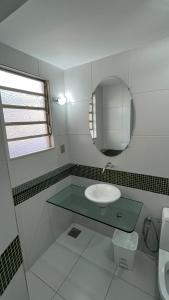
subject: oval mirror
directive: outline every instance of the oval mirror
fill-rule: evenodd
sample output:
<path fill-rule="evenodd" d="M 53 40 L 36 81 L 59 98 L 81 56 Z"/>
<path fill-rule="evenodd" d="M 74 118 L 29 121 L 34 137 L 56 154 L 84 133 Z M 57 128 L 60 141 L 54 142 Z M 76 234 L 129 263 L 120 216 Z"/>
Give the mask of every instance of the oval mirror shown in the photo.
<path fill-rule="evenodd" d="M 120 79 L 116 77 L 108 77 L 101 82 L 96 88 L 92 95 L 92 98 L 89 104 L 89 130 L 94 144 L 104 155 L 109 156 L 114 156 L 118 155 L 127 148 L 130 142 L 132 129 L 131 123 L 132 115 L 132 97 L 129 89 L 125 83 Z"/>

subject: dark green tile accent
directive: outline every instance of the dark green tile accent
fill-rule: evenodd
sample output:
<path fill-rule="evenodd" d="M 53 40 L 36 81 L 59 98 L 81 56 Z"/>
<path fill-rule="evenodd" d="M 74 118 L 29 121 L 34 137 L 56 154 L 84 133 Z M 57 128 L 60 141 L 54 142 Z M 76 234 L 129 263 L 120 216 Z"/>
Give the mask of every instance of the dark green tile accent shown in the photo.
<path fill-rule="evenodd" d="M 2 254 L 0 257 L 0 294 L 1 296 L 6 289 L 10 282 L 21 265 L 23 261 L 22 256 L 22 254 L 20 244 L 19 237 L 17 236 Z"/>
<path fill-rule="evenodd" d="M 30 181 L 23 184 L 19 186 L 14 188 L 13 191 L 14 204 L 15 206 L 23 202 L 37 194 L 42 191 L 48 188 L 54 184 L 65 178 L 70 175 L 70 168 L 74 165 L 70 164 L 68 164 L 64 166 L 57 169 L 42 176 Z"/>
<path fill-rule="evenodd" d="M 168 195 L 169 195 L 169 178 L 166 178 L 148 175 L 133 173 L 121 171 L 113 170 L 106 169 L 103 175 L 102 174 L 102 169 L 100 168 L 81 165 L 74 165 L 76 166 L 72 167 L 70 171 L 72 176 L 73 175 L 90 179 L 106 182 L 119 185 L 137 189 L 148 191 L 161 194 Z"/>

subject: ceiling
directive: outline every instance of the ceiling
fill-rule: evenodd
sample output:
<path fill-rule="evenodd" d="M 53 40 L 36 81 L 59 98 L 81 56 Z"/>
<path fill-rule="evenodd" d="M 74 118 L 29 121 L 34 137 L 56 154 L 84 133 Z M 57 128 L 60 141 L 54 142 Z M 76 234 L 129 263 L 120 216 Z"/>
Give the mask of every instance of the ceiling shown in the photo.
<path fill-rule="evenodd" d="M 29 0 L 21 7 L 0 24 L 0 42 L 4 43 L 33 56 L 41 59 L 64 69 L 78 65 L 107 56 L 128 50 L 161 38 L 169 37 L 169 0 Z"/>
<path fill-rule="evenodd" d="M 0 0 L 0 22 L 7 18 L 7 17 L 22 5 L 27 1 L 29 0 Z"/>

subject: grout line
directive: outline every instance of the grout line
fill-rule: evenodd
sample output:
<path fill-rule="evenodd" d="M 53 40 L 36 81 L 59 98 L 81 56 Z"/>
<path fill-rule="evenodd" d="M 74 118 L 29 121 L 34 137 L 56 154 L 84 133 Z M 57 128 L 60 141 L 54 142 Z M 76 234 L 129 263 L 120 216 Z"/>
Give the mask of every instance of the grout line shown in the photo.
<path fill-rule="evenodd" d="M 93 235 L 90 240 L 87 244 L 86 246 L 81 253 L 80 255 L 83 259 L 83 255 L 82 255 L 88 247 L 94 238 L 96 234 L 94 230 L 91 230 L 87 228 L 89 230 L 93 232 Z M 86 228 L 85 226 L 84 228 Z"/>
<path fill-rule="evenodd" d="M 56 294 L 58 293 L 59 296 L 61 296 L 59 292 L 60 289 L 68 278 L 69 276 L 72 272 L 75 267 L 80 260 L 82 258 L 83 258 L 82 254 L 87 248 L 90 243 L 94 237 L 94 234 L 90 240 L 87 245 L 81 253 L 80 255 L 79 253 L 79 256 L 77 260 L 74 264 L 69 272 L 61 284 L 57 290 Z M 74 252 L 69 249 L 70 248 L 64 247 L 67 249 L 72 252 Z M 72 223 L 75 224 L 77 223 Z"/>
<path fill-rule="evenodd" d="M 50 286 L 36 274 L 32 271 L 31 270 L 29 271 L 33 274 L 47 286 L 53 291 L 54 291 L 54 295 L 52 296 L 51 300 L 54 299 L 55 296 L 58 295 L 64 300 L 66 300 L 60 293 L 59 291 L 69 277 L 75 267 L 82 257 L 84 260 L 83 254 L 89 246 L 92 241 L 96 235 L 97 234 L 94 230 L 88 229 L 89 230 L 93 233 L 92 237 L 89 240 L 87 244 L 84 248 L 80 254 L 78 254 L 67 247 L 66 246 L 59 243 L 58 244 L 64 248 L 77 255 L 78 256 L 77 259 L 66 276 L 62 282 L 56 290 L 54 289 Z M 112 274 L 112 277 L 108 286 L 106 294 L 104 298 L 104 300 L 106 300 L 107 297 L 112 283 L 115 278 L 116 278 L 123 281 L 124 282 L 129 286 L 131 286 L 139 290 L 143 293 L 153 298 L 154 299 L 158 299 L 157 296 L 155 296 L 146 291 L 122 278 L 121 279 L 121 275 L 116 275 L 116 274 L 118 270 L 118 266 L 116 264 L 116 266 L 113 273 L 109 272 Z M 98 267 L 98 265 L 94 263 L 87 259 L 90 263 Z M 82 226 L 82 228 L 84 227 L 84 229 L 87 228 L 83 226 L 77 223 L 77 224 L 78 225 Z M 144 253 L 147 257 L 148 255 Z M 55 242 L 57 243 L 57 239 Z M 71 224 L 70 228 L 72 226 Z M 76 223 L 72 223 L 75 224 L 76 224 Z M 67 233 L 67 230 L 66 231 Z"/>
<path fill-rule="evenodd" d="M 150 293 L 137 286 L 133 284 L 128 282 L 128 281 L 124 279 L 119 276 L 116 275 L 115 277 L 121 280 L 122 281 L 123 281 L 128 285 L 133 287 L 139 290 L 143 293 L 149 296 L 150 296 L 155 299 L 158 299 L 157 296 L 153 295 Z"/>
<path fill-rule="evenodd" d="M 106 300 L 107 297 L 111 286 L 112 282 L 115 277 L 116 269 L 117 271 L 118 266 L 116 265 L 115 269 L 112 275 L 112 278 L 108 287 L 104 300 Z"/>
<path fill-rule="evenodd" d="M 54 296 L 59 296 L 61 299 L 66 300 L 65 298 L 56 292 L 52 297 L 51 300 L 52 300 L 56 297 Z"/>
<path fill-rule="evenodd" d="M 71 274 L 75 266 L 76 266 L 79 261 L 81 257 L 80 254 L 77 260 L 73 265 L 69 272 L 68 273 L 65 278 L 59 286 L 56 293 L 58 293 L 60 295 L 58 291 L 59 291 L 62 286 L 68 278 L 70 274 Z"/>
<path fill-rule="evenodd" d="M 41 281 L 49 288 L 53 291 L 56 292 L 56 290 L 52 287 L 40 277 L 35 273 L 31 270 L 27 271 L 30 272 Z"/>
<path fill-rule="evenodd" d="M 143 91 L 139 90 L 141 91 L 136 91 L 134 92 L 133 90 L 133 96 L 138 95 L 152 93 L 165 92 L 169 92 L 169 89 L 167 88 L 161 88 L 163 89 L 157 88 L 159 89 L 150 89 Z M 132 89 L 132 86 L 131 87 Z"/>
<path fill-rule="evenodd" d="M 82 256 L 84 255 L 82 255 L 88 247 L 94 238 L 97 233 L 97 232 L 94 231 L 94 230 L 90 230 L 94 233 L 90 240 L 79 256 L 79 259 L 78 260 L 74 265 L 72 269 L 68 275 L 62 283 L 58 290 L 57 291 L 55 295 L 58 294 L 60 297 L 61 295 L 58 291 L 67 279 L 70 274 L 73 270 L 75 266 L 79 261 L 81 258 L 85 259 L 90 263 L 95 266 L 101 268 L 101 267 L 87 259 Z M 105 270 L 111 274 L 112 276 L 112 277 L 109 284 L 106 294 L 106 297 L 105 295 L 104 300 L 106 300 L 106 298 L 108 294 L 108 292 L 110 288 L 112 281 L 115 276 L 115 272 L 116 272 L 117 267 L 116 265 L 114 272 L 112 273 L 109 271 L 103 268 Z"/>

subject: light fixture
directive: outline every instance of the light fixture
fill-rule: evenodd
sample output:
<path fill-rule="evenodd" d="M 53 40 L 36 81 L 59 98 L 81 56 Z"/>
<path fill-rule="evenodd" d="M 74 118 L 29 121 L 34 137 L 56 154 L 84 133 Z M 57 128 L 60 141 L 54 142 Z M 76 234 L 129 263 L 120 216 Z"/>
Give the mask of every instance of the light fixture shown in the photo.
<path fill-rule="evenodd" d="M 60 95 L 56 98 L 53 98 L 53 102 L 55 102 L 62 106 L 66 104 L 67 100 L 66 96 L 62 94 L 58 94 Z"/>

